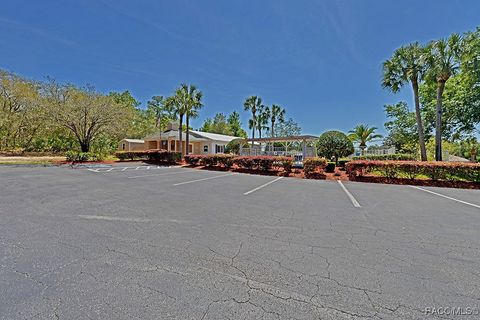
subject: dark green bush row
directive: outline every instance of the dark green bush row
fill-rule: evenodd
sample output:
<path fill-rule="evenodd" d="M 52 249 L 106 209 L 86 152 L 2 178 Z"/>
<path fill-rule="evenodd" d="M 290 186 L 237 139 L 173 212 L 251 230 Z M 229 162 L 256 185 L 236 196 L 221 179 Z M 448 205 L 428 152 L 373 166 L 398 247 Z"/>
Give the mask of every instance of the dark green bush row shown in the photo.
<path fill-rule="evenodd" d="M 117 151 L 115 154 L 116 157 L 123 161 L 126 160 L 146 160 L 164 162 L 173 163 L 179 161 L 181 158 L 181 154 L 177 152 L 172 152 L 164 150 L 147 150 L 145 151 Z"/>
<path fill-rule="evenodd" d="M 386 154 L 384 155 L 373 155 L 355 156 L 351 159 L 356 160 L 388 160 L 407 161 L 411 161 L 416 160 L 416 156 L 412 154 Z"/>
<path fill-rule="evenodd" d="M 373 172 L 378 173 L 383 176 L 390 179 L 401 177 L 406 177 L 412 179 L 423 177 L 427 177 L 433 180 L 466 181 L 480 183 L 480 164 L 472 163 L 450 162 L 431 162 L 409 161 L 376 161 L 360 160 L 349 162 L 346 166 L 350 179 L 354 180 L 357 177 Z"/>

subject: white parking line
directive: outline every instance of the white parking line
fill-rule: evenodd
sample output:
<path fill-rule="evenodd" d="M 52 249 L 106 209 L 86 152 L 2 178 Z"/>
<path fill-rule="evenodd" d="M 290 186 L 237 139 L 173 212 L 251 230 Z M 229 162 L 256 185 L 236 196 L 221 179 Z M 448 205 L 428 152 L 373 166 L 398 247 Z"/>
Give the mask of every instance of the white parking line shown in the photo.
<path fill-rule="evenodd" d="M 354 197 L 347 189 L 340 180 L 337 180 L 337 181 L 343 190 L 349 198 L 352 203 L 354 207 L 361 208 L 361 206 L 357 200 Z"/>
<path fill-rule="evenodd" d="M 148 222 L 152 221 L 150 219 L 140 218 L 120 217 L 101 216 L 99 215 L 78 215 L 79 219 L 80 218 L 91 220 L 99 220 L 116 221 L 135 222 Z"/>
<path fill-rule="evenodd" d="M 253 189 L 244 193 L 245 196 L 250 194 L 263 188 L 283 178 L 284 177 L 279 177 L 275 179 L 268 182 Z"/>
<path fill-rule="evenodd" d="M 154 174 L 148 174 L 133 176 L 127 177 L 130 179 L 146 177 L 155 176 L 159 176 L 170 175 L 186 173 L 199 172 L 203 172 L 199 170 L 186 170 L 184 171 L 180 171 L 164 173 Z"/>
<path fill-rule="evenodd" d="M 467 205 L 480 209 L 480 205 L 478 205 L 461 200 L 451 197 L 445 195 L 429 190 L 419 187 L 415 186 L 411 186 L 409 187 L 413 188 L 429 193 L 445 198 L 451 200 Z"/>
<path fill-rule="evenodd" d="M 187 184 L 204 181 L 219 178 L 234 175 L 236 175 L 236 173 L 231 173 L 227 174 L 219 175 L 215 176 L 201 179 L 199 179 L 188 181 L 182 182 L 174 184 L 173 185 L 175 186 Z"/>

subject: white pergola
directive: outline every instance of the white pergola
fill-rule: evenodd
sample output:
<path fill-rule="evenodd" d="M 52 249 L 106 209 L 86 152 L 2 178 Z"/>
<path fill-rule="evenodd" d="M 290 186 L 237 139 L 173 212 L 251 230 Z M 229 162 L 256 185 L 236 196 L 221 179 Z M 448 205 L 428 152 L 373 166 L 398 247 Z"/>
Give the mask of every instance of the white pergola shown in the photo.
<path fill-rule="evenodd" d="M 297 142 L 301 143 L 302 147 L 302 155 L 304 160 L 307 156 L 307 143 L 315 141 L 319 138 L 317 136 L 309 135 L 299 135 L 297 136 L 276 137 L 260 138 L 249 138 L 237 140 L 241 142 L 255 145 L 256 144 L 261 146 L 263 142 L 264 143 L 278 143 L 293 142 Z M 244 144 L 240 143 L 240 154 L 244 154 L 243 145 Z M 254 153 L 251 147 L 248 152 L 250 155 L 253 153 L 257 154 L 256 150 Z M 267 150 L 266 154 L 270 153 Z M 315 156 L 315 150 L 313 154 Z M 284 151 L 287 152 L 287 150 Z M 261 154 L 261 149 L 260 152 Z"/>

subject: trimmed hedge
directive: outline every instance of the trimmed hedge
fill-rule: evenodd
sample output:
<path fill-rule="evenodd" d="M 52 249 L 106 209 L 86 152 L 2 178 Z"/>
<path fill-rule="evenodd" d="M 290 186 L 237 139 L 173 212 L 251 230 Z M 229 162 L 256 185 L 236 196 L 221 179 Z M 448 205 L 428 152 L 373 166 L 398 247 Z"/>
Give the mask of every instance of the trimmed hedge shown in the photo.
<path fill-rule="evenodd" d="M 407 177 L 413 180 L 421 176 L 425 176 L 432 180 L 461 181 L 467 181 L 480 183 L 480 164 L 476 163 L 448 162 L 431 162 L 409 161 L 388 161 L 366 160 L 357 160 L 346 163 L 346 170 L 351 180 L 355 180 L 356 177 L 360 177 L 370 172 L 375 171 L 379 173 L 384 177 L 391 179 L 398 178 L 401 176 Z"/>
<path fill-rule="evenodd" d="M 181 154 L 177 152 L 172 152 L 165 150 L 148 150 L 144 151 L 117 151 L 115 154 L 116 157 L 123 161 L 126 160 L 146 160 L 162 162 L 174 163 L 181 160 Z"/>
<path fill-rule="evenodd" d="M 285 173 L 290 173 L 294 161 L 290 157 L 272 156 L 237 156 L 226 154 L 217 154 L 215 155 L 188 155 L 184 157 L 186 162 L 191 165 L 198 166 L 200 165 L 213 167 L 214 166 L 220 166 L 228 168 L 232 167 L 234 163 L 238 168 L 253 170 L 260 170 L 267 171 L 273 168 L 283 168 Z"/>
<path fill-rule="evenodd" d="M 324 158 L 317 157 L 313 157 L 311 158 L 306 158 L 303 162 L 303 164 L 304 174 L 306 178 L 317 178 L 317 176 L 322 175 L 323 175 L 324 171 L 327 166 L 327 160 Z"/>
<path fill-rule="evenodd" d="M 184 158 L 188 164 L 196 166 L 200 165 L 212 167 L 213 166 L 219 166 L 219 165 L 224 167 L 229 168 L 233 165 L 233 161 L 234 155 L 226 154 L 217 154 L 213 155 L 186 155 Z"/>
<path fill-rule="evenodd" d="M 355 156 L 351 158 L 354 160 L 386 160 L 407 161 L 412 161 L 416 160 L 416 156 L 412 154 L 403 154 L 399 153 L 401 154 L 393 154 L 377 155 L 373 155 Z"/>

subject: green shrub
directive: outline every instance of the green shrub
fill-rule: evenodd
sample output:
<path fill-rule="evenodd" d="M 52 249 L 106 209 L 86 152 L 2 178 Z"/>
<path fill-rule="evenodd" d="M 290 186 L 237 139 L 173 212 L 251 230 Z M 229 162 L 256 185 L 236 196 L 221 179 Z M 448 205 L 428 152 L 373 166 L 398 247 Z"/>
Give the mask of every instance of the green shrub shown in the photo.
<path fill-rule="evenodd" d="M 384 155 L 373 155 L 355 156 L 351 158 L 354 160 L 387 160 L 406 161 L 411 161 L 416 160 L 416 156 L 412 154 L 386 154 Z"/>
<path fill-rule="evenodd" d="M 325 172 L 331 173 L 335 172 L 335 166 L 336 168 L 335 162 L 328 162 L 326 167 L 325 168 Z"/>
<path fill-rule="evenodd" d="M 317 175 L 322 175 L 327 165 L 327 161 L 325 158 L 315 157 L 311 157 L 313 158 L 308 158 L 303 161 L 303 164 L 304 174 L 306 178 L 314 178 L 319 176 Z"/>
<path fill-rule="evenodd" d="M 415 179 L 421 176 L 426 176 L 432 180 L 467 181 L 480 183 L 480 164 L 472 163 L 450 162 L 431 162 L 409 161 L 390 161 L 368 160 L 357 160 L 349 162 L 346 166 L 347 172 L 352 180 L 369 172 L 374 171 L 379 173 L 386 178 L 396 178 L 404 176 L 410 179 Z"/>
<path fill-rule="evenodd" d="M 352 160 L 348 159 L 340 159 L 338 162 L 338 166 L 341 168 L 345 168 L 346 163 L 347 163 Z"/>
<path fill-rule="evenodd" d="M 88 152 L 68 151 L 66 153 L 65 151 L 65 156 L 67 159 L 67 161 L 76 162 L 85 162 L 90 160 L 93 158 L 93 154 L 92 154 Z"/>
<path fill-rule="evenodd" d="M 317 150 L 318 155 L 326 158 L 330 159 L 334 158 L 336 163 L 338 163 L 338 158 L 343 157 L 349 156 L 354 152 L 354 148 L 353 144 L 349 138 L 343 133 L 339 131 L 327 131 L 320 136 L 316 144 Z"/>

